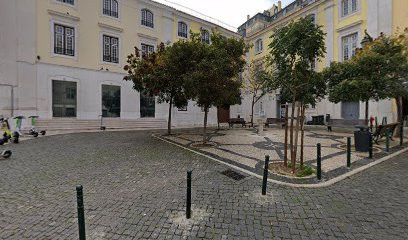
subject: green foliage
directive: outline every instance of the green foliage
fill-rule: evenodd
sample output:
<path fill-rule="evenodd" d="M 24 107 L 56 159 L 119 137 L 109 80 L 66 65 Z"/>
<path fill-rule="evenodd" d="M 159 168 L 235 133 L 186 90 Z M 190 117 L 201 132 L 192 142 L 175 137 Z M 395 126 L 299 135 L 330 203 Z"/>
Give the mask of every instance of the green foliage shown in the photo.
<path fill-rule="evenodd" d="M 321 30 L 321 26 L 316 26 L 309 17 L 305 17 L 280 28 L 271 36 L 272 41 L 269 46 L 271 54 L 267 57 L 268 65 L 273 66 L 276 71 L 271 75 L 269 84 L 271 89 L 281 89 L 283 99 L 292 102 L 299 101 L 314 105 L 318 99 L 324 97 L 325 93 L 325 85 L 320 75 L 311 69 L 311 63 L 320 60 L 324 55 L 326 51 L 324 41 L 325 33 Z"/>
<path fill-rule="evenodd" d="M 347 61 L 339 63 L 332 63 L 330 67 L 326 68 L 323 72 L 323 77 L 328 83 L 330 101 L 337 103 L 344 101 L 366 101 L 373 100 L 377 101 L 388 98 L 394 98 L 408 95 L 407 88 L 402 88 L 402 83 L 408 79 L 408 61 L 407 55 L 404 51 L 404 46 L 396 37 L 387 37 L 382 34 L 379 38 L 368 44 L 362 49 L 358 50 L 356 56 Z"/>
<path fill-rule="evenodd" d="M 189 87 L 192 97 L 196 102 L 198 106 L 208 109 L 213 106 L 219 106 L 232 105 L 240 102 L 240 88 L 241 84 L 239 75 L 245 63 L 243 56 L 246 50 L 246 46 L 242 38 L 240 41 L 233 38 L 227 38 L 216 32 L 211 35 L 211 40 L 212 44 L 209 45 L 201 41 L 201 37 L 197 34 L 191 34 L 191 39 L 190 43 L 194 46 L 195 51 L 194 60 L 195 64 L 186 76 L 188 79 Z"/>

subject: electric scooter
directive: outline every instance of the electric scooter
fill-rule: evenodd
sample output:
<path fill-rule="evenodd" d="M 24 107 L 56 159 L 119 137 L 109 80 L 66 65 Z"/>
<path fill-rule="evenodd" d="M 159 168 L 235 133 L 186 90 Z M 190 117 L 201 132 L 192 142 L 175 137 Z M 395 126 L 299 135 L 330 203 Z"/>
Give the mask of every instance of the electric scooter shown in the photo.
<path fill-rule="evenodd" d="M 8 142 L 11 141 L 14 143 L 18 143 L 19 141 L 20 134 L 17 132 L 12 132 L 7 118 L 0 118 L 1 129 L 4 131 L 3 136 L 3 138 L 0 138 L 0 145 L 4 145 L 3 144 Z"/>
<path fill-rule="evenodd" d="M 30 116 L 27 118 L 31 119 L 31 127 L 29 131 L 29 134 L 34 136 L 37 135 L 37 137 L 40 133 L 43 137 L 46 133 L 46 131 L 44 130 L 37 130 L 36 127 L 35 128 L 37 122 L 38 116 Z"/>
<path fill-rule="evenodd" d="M 0 153 L 0 157 L 1 157 L 5 159 L 9 158 L 10 156 L 11 158 L 12 152 L 9 150 L 5 150 L 1 152 Z"/>

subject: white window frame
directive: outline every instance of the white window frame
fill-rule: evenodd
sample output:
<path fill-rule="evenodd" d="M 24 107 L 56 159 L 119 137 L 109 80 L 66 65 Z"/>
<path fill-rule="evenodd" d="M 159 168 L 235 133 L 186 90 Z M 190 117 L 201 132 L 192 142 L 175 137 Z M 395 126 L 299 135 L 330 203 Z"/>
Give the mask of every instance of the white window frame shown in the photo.
<path fill-rule="evenodd" d="M 121 7 L 120 0 L 116 0 L 118 4 L 117 8 L 117 12 L 118 16 L 117 17 L 109 15 L 104 13 L 104 8 L 105 0 L 101 0 L 101 16 L 113 19 L 120 21 L 121 17 Z M 112 1 L 113 1 L 115 0 L 108 0 L 111 1 L 111 4 L 110 9 L 113 9 L 112 8 Z M 113 10 L 111 10 L 109 10 L 111 11 Z"/>
<path fill-rule="evenodd" d="M 118 36 L 115 36 L 111 34 L 107 34 L 106 33 L 102 34 L 102 61 L 105 63 L 115 64 L 119 64 L 120 62 L 120 40 Z M 106 61 L 105 58 L 105 42 L 106 38 L 109 38 L 110 42 L 109 43 L 109 48 L 111 60 L 112 60 L 113 50 L 112 52 L 113 47 L 112 43 L 112 39 L 117 39 L 117 47 L 116 45 L 117 51 L 117 62 L 111 61 Z"/>
<path fill-rule="evenodd" d="M 150 54 L 154 52 L 155 50 L 155 46 L 149 43 L 142 42 L 141 45 L 140 52 L 141 50 L 141 56 L 143 56 L 143 46 L 144 46 L 148 47 L 147 51 L 148 50 L 147 54 Z M 154 50 L 150 52 L 149 50 L 151 46 L 152 48 Z"/>
<path fill-rule="evenodd" d="M 141 13 L 140 18 L 140 25 L 147 28 L 152 29 L 154 29 L 155 23 L 155 15 L 153 11 L 147 8 L 143 8 L 142 10 L 141 8 L 140 15 Z M 143 17 L 143 13 L 144 11 L 149 12 L 152 14 L 152 26 L 144 25 L 143 22 L 144 21 Z M 147 19 L 147 16 L 146 14 L 146 18 Z M 146 20 L 146 22 L 148 21 Z"/>
<path fill-rule="evenodd" d="M 358 13 L 359 11 L 360 13 L 360 9 L 361 3 L 360 5 L 360 0 L 342 0 L 338 0 L 339 13 L 340 19 L 348 17 Z M 346 1 L 347 1 L 348 11 L 346 15 L 344 11 L 344 6 L 343 2 Z M 356 9 L 354 11 L 352 10 L 353 2 L 354 1 L 355 1 L 356 5 Z"/>
<path fill-rule="evenodd" d="M 258 54 L 263 52 L 263 40 L 264 39 L 260 38 L 256 40 L 255 43 L 255 54 Z"/>
<path fill-rule="evenodd" d="M 178 20 L 177 23 L 177 37 L 183 39 L 188 39 L 189 37 L 189 25 L 186 21 L 182 20 Z M 179 26 L 180 23 L 184 23 L 186 26 L 186 36 L 181 36 L 179 35 L 180 31 Z"/>
<path fill-rule="evenodd" d="M 62 2 L 65 0 L 53 0 L 53 2 L 64 5 L 71 7 L 74 7 L 74 9 L 77 5 L 79 0 L 74 0 L 74 4 L 66 3 L 68 2 Z"/>
<path fill-rule="evenodd" d="M 349 60 L 356 54 L 355 53 L 356 50 L 359 46 L 359 36 L 358 32 L 354 32 L 343 36 L 341 36 L 341 53 L 342 51 L 341 57 L 341 61 L 344 61 Z M 347 48 L 348 54 L 347 58 L 349 59 L 345 59 L 345 46 L 344 42 L 347 38 L 347 41 L 352 41 L 352 37 L 355 36 L 355 46 L 352 45 L 354 45 L 353 42 L 347 43 Z M 353 54 L 353 47 L 354 49 L 354 55 Z"/>
<path fill-rule="evenodd" d="M 211 43 L 211 35 L 210 31 L 205 28 L 201 28 L 201 35 L 203 32 L 207 32 L 208 34 L 208 43 L 204 41 L 203 40 L 203 36 L 201 36 L 201 41 L 206 43 L 209 44 Z"/>
<path fill-rule="evenodd" d="M 78 42 L 79 36 L 79 32 L 77 24 L 70 21 L 63 20 L 58 18 L 51 18 L 50 25 L 50 33 L 51 37 L 50 46 L 50 55 L 53 57 L 58 57 L 72 59 L 77 60 L 79 55 L 79 50 L 78 52 L 79 46 Z M 55 45 L 55 25 L 61 25 L 75 29 L 74 30 L 74 54 L 73 56 L 60 54 L 55 53 L 54 49 Z"/>
<path fill-rule="evenodd" d="M 100 42 L 99 40 L 100 46 L 100 63 L 105 65 L 109 65 L 118 66 L 120 65 L 122 61 L 121 56 L 123 56 L 122 51 L 122 39 L 120 34 L 121 32 L 115 30 L 104 26 L 100 26 L 101 28 L 99 35 L 100 33 Z M 105 62 L 104 59 L 104 35 L 112 37 L 118 38 L 118 45 L 119 43 L 118 52 L 118 63 L 110 62 Z"/>

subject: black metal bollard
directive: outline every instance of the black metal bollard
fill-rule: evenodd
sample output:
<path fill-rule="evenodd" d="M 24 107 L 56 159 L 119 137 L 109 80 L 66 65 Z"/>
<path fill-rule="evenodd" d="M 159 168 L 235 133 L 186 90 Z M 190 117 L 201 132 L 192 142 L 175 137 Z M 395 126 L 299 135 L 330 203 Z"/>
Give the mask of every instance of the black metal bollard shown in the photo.
<path fill-rule="evenodd" d="M 351 137 L 347 137 L 347 167 L 350 168 L 351 166 Z"/>
<path fill-rule="evenodd" d="M 389 152 L 390 142 L 390 131 L 388 127 L 386 130 L 386 152 Z"/>
<path fill-rule="evenodd" d="M 266 155 L 265 158 L 265 162 L 263 178 L 262 191 L 262 195 L 266 195 L 267 182 L 268 174 L 268 170 L 269 162 L 270 158 L 269 155 Z"/>
<path fill-rule="evenodd" d="M 371 133 L 370 132 L 369 139 L 369 158 L 372 159 L 373 157 L 373 137 Z"/>
<path fill-rule="evenodd" d="M 188 171 L 187 174 L 187 192 L 186 209 L 186 218 L 189 219 L 191 218 L 191 189 L 192 171 Z"/>
<path fill-rule="evenodd" d="M 78 218 L 79 236 L 79 240 L 84 240 L 86 239 L 85 226 L 84 206 L 83 195 L 83 189 L 82 185 L 78 185 L 77 187 L 76 185 L 77 197 L 77 206 Z"/>
<path fill-rule="evenodd" d="M 400 146 L 403 146 L 404 130 L 403 122 L 402 120 L 400 127 Z"/>
<path fill-rule="evenodd" d="M 317 145 L 317 179 L 320 180 L 321 180 L 321 145 L 319 142 Z"/>

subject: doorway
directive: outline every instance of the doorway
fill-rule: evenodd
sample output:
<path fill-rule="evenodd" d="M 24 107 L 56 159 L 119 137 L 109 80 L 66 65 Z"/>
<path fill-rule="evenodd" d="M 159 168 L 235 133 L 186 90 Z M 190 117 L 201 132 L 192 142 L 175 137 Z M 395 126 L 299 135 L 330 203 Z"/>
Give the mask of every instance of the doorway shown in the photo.
<path fill-rule="evenodd" d="M 140 97 L 140 114 L 141 118 L 154 118 L 155 116 L 155 97 L 153 96 L 149 96 L 141 94 Z"/>
<path fill-rule="evenodd" d="M 110 117 L 114 118 L 116 117 L 120 117 L 121 105 L 121 91 L 120 86 L 104 85 L 102 85 L 102 116 L 105 117 Z"/>
<path fill-rule="evenodd" d="M 352 120 L 359 119 L 360 117 L 360 103 L 358 102 L 342 102 L 341 105 L 341 115 L 343 119 Z"/>
<path fill-rule="evenodd" d="M 230 119 L 230 108 L 229 106 L 225 108 L 222 108 L 218 107 L 217 110 L 218 123 L 228 123 Z"/>
<path fill-rule="evenodd" d="M 77 82 L 66 81 L 52 80 L 52 103 L 53 117 L 76 117 L 77 113 Z"/>

